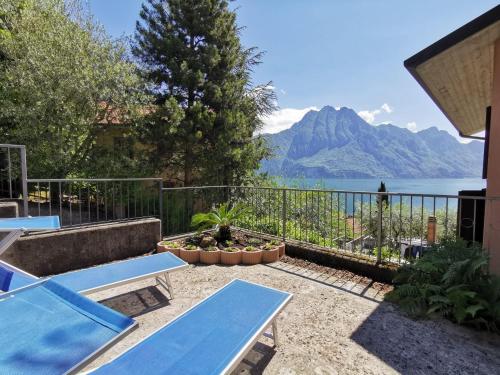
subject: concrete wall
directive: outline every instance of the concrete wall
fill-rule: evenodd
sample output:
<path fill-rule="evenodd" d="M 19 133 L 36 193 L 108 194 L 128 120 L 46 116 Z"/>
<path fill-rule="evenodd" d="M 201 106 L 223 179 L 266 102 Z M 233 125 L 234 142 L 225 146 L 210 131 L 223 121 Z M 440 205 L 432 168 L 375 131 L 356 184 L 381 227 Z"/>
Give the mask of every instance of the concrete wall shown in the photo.
<path fill-rule="evenodd" d="M 19 215 L 18 204 L 15 202 L 0 202 L 0 218 L 11 218 L 18 217 Z"/>
<path fill-rule="evenodd" d="M 92 266 L 113 261 L 141 255 L 153 250 L 160 239 L 160 220 L 152 218 L 113 223 L 99 224 L 84 227 L 63 229 L 59 231 L 30 234 L 21 238 L 3 254 L 0 258 L 37 276 L 44 276 Z"/>

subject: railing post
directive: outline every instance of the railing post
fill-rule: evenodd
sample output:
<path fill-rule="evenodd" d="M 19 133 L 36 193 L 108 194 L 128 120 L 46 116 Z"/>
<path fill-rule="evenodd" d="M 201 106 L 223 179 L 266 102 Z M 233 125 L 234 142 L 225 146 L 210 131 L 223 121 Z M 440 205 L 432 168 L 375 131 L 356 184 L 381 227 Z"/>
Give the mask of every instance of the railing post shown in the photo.
<path fill-rule="evenodd" d="M 21 164 L 21 180 L 22 184 L 23 204 L 23 216 L 27 217 L 29 213 L 28 210 L 28 198 L 27 175 L 27 166 L 26 149 L 25 145 L 20 148 Z"/>
<path fill-rule="evenodd" d="M 160 239 L 164 238 L 163 237 L 163 180 L 160 180 L 159 183 L 159 209 L 160 229 Z"/>
<path fill-rule="evenodd" d="M 382 196 L 383 195 L 379 194 L 377 196 L 378 200 L 378 204 L 377 233 L 377 263 L 381 263 L 382 257 L 382 238 L 383 216 L 383 212 L 382 214 L 383 204 Z"/>
<path fill-rule="evenodd" d="M 282 238 L 284 242 L 286 239 L 286 232 L 287 216 L 286 209 L 287 211 L 286 198 L 286 190 L 287 189 L 283 188 L 282 195 Z"/>

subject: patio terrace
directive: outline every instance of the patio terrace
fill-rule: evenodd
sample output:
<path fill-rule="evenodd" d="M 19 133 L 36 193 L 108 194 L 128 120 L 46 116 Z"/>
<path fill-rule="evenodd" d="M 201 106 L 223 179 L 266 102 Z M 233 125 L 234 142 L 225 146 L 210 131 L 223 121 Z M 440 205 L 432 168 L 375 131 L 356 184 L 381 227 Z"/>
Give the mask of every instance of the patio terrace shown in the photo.
<path fill-rule="evenodd" d="M 446 321 L 414 321 L 404 316 L 392 305 L 381 302 L 383 296 L 391 287 L 348 272 L 319 266 L 302 260 L 285 257 L 282 261 L 272 265 L 242 266 L 191 266 L 186 270 L 172 274 L 171 278 L 175 292 L 175 299 L 169 300 L 161 289 L 155 288 L 153 280 L 147 280 L 90 295 L 91 298 L 135 318 L 139 323 L 139 328 L 91 363 L 86 370 L 96 367 L 110 360 L 127 348 L 178 315 L 234 278 L 240 278 L 288 291 L 294 294 L 294 298 L 278 318 L 280 346 L 273 350 L 271 339 L 262 337 L 234 373 L 243 374 L 439 374 L 461 373 L 490 374 L 498 373 L 500 366 L 500 336 L 477 332 L 454 325 Z"/>

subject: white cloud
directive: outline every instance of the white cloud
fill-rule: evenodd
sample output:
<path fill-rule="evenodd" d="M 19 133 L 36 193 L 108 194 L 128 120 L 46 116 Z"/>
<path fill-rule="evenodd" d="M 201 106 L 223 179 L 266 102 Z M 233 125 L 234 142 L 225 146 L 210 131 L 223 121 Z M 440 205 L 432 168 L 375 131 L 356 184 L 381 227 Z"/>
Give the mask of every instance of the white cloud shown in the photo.
<path fill-rule="evenodd" d="M 281 94 L 286 95 L 287 94 L 286 90 L 282 89 L 279 90 Z"/>
<path fill-rule="evenodd" d="M 281 131 L 289 128 L 295 123 L 301 120 L 304 115 L 308 112 L 312 110 L 318 111 L 318 107 L 313 106 L 302 109 L 288 108 L 284 108 L 276 111 L 271 114 L 263 119 L 264 124 L 262 130 L 258 133 L 277 133 Z"/>
<path fill-rule="evenodd" d="M 370 111 L 366 110 L 358 112 L 358 115 L 363 119 L 370 124 L 371 124 L 375 121 L 375 117 L 381 113 L 381 110 L 379 109 L 375 109 L 377 110 Z"/>
<path fill-rule="evenodd" d="M 393 112 L 393 108 L 392 108 L 386 103 L 384 103 L 381 107 L 382 111 L 383 110 L 387 113 L 391 113 Z"/>
<path fill-rule="evenodd" d="M 385 103 L 379 108 L 371 111 L 369 110 L 365 110 L 358 112 L 358 115 L 370 124 L 374 123 L 376 117 L 384 112 L 385 113 L 389 114 L 393 112 L 393 108 L 388 105 L 390 104 Z"/>
<path fill-rule="evenodd" d="M 417 132 L 417 126 L 416 122 L 409 122 L 408 124 L 407 122 L 406 128 L 413 132 Z"/>

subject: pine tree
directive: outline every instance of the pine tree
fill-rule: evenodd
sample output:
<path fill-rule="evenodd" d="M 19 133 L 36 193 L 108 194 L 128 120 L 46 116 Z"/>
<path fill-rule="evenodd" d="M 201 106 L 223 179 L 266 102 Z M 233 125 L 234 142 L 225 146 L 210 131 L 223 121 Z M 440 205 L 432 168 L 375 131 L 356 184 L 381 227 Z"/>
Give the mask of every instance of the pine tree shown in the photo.
<path fill-rule="evenodd" d="M 270 84 L 252 87 L 250 77 L 253 66 L 260 63 L 262 55 L 254 48 L 246 49 L 240 44 L 236 15 L 225 0 L 148 0 L 142 7 L 140 14 L 141 20 L 137 24 L 133 53 L 140 61 L 147 77 L 151 81 L 157 100 L 155 110 L 151 112 L 144 134 L 145 142 L 152 146 L 150 155 L 159 170 L 168 170 L 186 186 L 197 183 L 240 183 L 249 173 L 257 168 L 260 161 L 268 152 L 262 139 L 253 135 L 262 126 L 261 117 L 274 109 L 275 97 Z"/>

